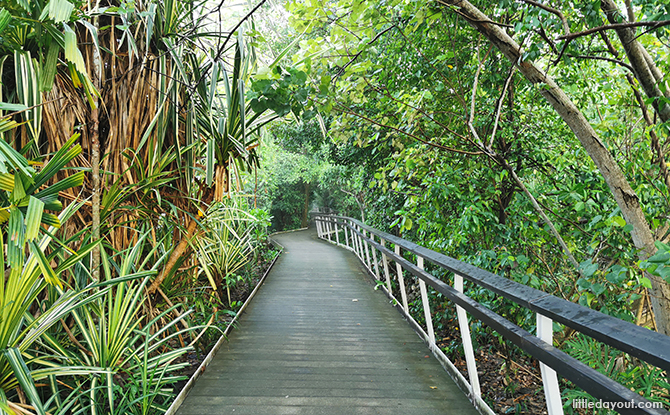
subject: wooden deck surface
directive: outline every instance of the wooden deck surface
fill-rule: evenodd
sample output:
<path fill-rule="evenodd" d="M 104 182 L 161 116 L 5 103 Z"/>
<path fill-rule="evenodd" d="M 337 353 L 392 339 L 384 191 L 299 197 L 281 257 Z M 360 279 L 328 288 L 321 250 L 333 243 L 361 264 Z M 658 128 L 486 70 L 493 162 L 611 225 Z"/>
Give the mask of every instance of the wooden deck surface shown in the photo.
<path fill-rule="evenodd" d="M 418 414 L 422 415 L 443 414 L 473 415 L 477 413 L 466 397 L 452 381 L 421 340 L 380 291 L 375 291 L 370 280 L 353 254 L 317 239 L 314 231 L 302 231 L 275 236 L 286 249 L 233 332 L 189 394 L 177 413 L 183 415 L 252 414 L 256 415 L 309 414 Z"/>

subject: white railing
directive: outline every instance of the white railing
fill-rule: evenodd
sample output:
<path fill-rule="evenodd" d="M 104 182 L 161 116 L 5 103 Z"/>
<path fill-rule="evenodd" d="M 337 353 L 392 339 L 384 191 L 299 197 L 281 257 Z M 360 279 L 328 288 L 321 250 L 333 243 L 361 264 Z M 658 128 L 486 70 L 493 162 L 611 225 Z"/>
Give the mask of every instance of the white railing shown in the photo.
<path fill-rule="evenodd" d="M 403 313 L 445 368 L 481 413 L 490 414 L 494 413 L 482 398 L 481 390 L 467 312 L 477 318 L 540 361 L 543 385 L 549 415 L 563 415 L 563 407 L 556 371 L 595 397 L 604 401 L 632 403 L 638 406 L 633 410 L 618 410 L 623 413 L 670 414 L 662 409 L 648 407 L 649 401 L 559 350 L 553 347 L 553 321 L 558 321 L 590 336 L 668 371 L 670 367 L 670 338 L 517 283 L 367 226 L 355 219 L 332 215 L 316 215 L 315 220 L 318 237 L 355 253 L 370 274 L 379 281 L 387 295 L 402 307 Z M 428 294 L 428 285 L 456 304 L 458 322 L 464 349 L 468 378 L 464 378 L 436 343 Z M 463 294 L 464 278 L 507 298 L 535 312 L 537 317 L 536 336 L 529 333 Z M 418 278 L 425 325 L 425 329 L 412 317 L 409 309 L 404 271 Z M 454 274 L 454 286 L 450 287 L 424 270 L 424 259 Z M 416 256 L 416 265 L 403 257 L 403 250 Z M 401 300 L 396 300 L 391 281 L 395 278 Z M 393 276 L 389 264 L 392 260 L 397 265 Z M 388 245 L 395 245 L 392 251 Z M 380 274 L 380 265 L 384 275 Z"/>

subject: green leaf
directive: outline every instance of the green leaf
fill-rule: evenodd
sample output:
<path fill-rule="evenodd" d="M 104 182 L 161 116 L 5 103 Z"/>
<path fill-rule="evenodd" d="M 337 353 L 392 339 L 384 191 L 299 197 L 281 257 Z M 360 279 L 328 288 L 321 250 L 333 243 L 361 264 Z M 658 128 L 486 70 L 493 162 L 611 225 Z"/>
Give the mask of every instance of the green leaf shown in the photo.
<path fill-rule="evenodd" d="M 73 64 L 76 70 L 84 77 L 87 72 L 85 63 L 81 52 L 78 48 L 76 34 L 67 24 L 64 24 L 64 34 L 65 52 L 65 56 L 66 60 Z"/>
<path fill-rule="evenodd" d="M 19 209 L 15 206 L 11 206 L 10 211 L 9 225 L 8 232 L 9 239 L 8 244 L 13 245 L 23 245 L 25 241 L 25 235 L 24 220 L 23 215 Z"/>
<path fill-rule="evenodd" d="M 66 0 L 51 0 L 43 10 L 40 19 L 41 21 L 45 20 L 47 16 L 51 19 L 56 23 L 64 22 L 69 20 L 74 10 L 74 5 Z"/>
<path fill-rule="evenodd" d="M 32 194 L 34 192 L 40 187 L 51 179 L 59 172 L 63 169 L 65 165 L 81 154 L 82 150 L 81 146 L 73 144 L 79 139 L 80 135 L 77 133 L 72 135 L 68 140 L 51 158 L 41 170 L 34 178 L 34 184 L 28 189 L 28 193 Z"/>
<path fill-rule="evenodd" d="M 590 259 L 587 260 L 580 263 L 579 268 L 582 272 L 582 275 L 586 278 L 587 278 L 593 275 L 598 269 L 598 265 L 593 263 L 592 263 Z"/>
<path fill-rule="evenodd" d="M 0 173 L 0 190 L 9 191 L 7 192 L 12 192 L 14 188 L 14 177 L 12 174 L 6 173 Z"/>
<path fill-rule="evenodd" d="M 31 12 L 30 4 L 29 0 L 17 0 L 17 2 L 25 11 L 30 12 Z"/>
<path fill-rule="evenodd" d="M 654 244 L 658 250 L 663 251 L 670 251 L 670 245 L 664 243 L 660 241 L 655 241 Z"/>
<path fill-rule="evenodd" d="M 4 9 L 5 8 L 0 8 L 0 32 L 4 31 L 7 27 L 12 18 L 11 13 Z"/>
<path fill-rule="evenodd" d="M 25 105 L 21 104 L 17 104 L 2 102 L 0 102 L 0 110 L 3 110 L 13 112 L 25 111 L 28 107 Z"/>
<path fill-rule="evenodd" d="M 35 194 L 34 196 L 42 199 L 43 198 L 49 196 L 57 195 L 60 191 L 68 189 L 74 187 L 81 186 L 84 180 L 84 172 L 79 172 L 64 179 L 59 181 L 53 185 Z"/>
<path fill-rule="evenodd" d="M 659 251 L 651 257 L 647 259 L 648 262 L 653 263 L 667 263 L 670 259 L 670 252 L 663 252 Z"/>
<path fill-rule="evenodd" d="M 670 267 L 668 266 L 662 265 L 658 267 L 656 271 L 659 276 L 665 279 L 669 278 L 670 276 Z"/>
<path fill-rule="evenodd" d="M 44 203 L 40 200 L 32 196 L 29 198 L 29 202 L 25 218 L 26 232 L 25 237 L 27 241 L 33 241 L 39 234 L 40 227 L 44 208 Z"/>
<path fill-rule="evenodd" d="M 597 283 L 591 285 L 590 289 L 596 296 L 602 294 L 604 291 L 605 293 L 606 288 L 603 284 Z"/>
<path fill-rule="evenodd" d="M 34 255 L 37 260 L 39 267 L 43 274 L 46 282 L 51 285 L 60 287 L 62 289 L 62 284 L 60 280 L 52 268 L 49 261 L 46 257 L 44 253 L 37 244 L 32 240 L 29 244 L 31 254 Z"/>
<path fill-rule="evenodd" d="M 581 292 L 590 288 L 592 284 L 586 279 L 585 278 L 581 278 L 577 280 L 577 285 L 580 290 Z"/>
<path fill-rule="evenodd" d="M 11 196 L 13 203 L 17 204 L 26 197 L 26 193 L 24 185 L 21 179 L 21 175 L 22 174 L 18 173 L 14 175 L 14 187 Z"/>
<path fill-rule="evenodd" d="M 2 354 L 13 369 L 13 373 L 24 392 L 39 415 L 46 415 L 45 411 L 29 370 L 18 348 L 13 347 L 2 350 Z"/>
<path fill-rule="evenodd" d="M 30 177 L 34 174 L 34 170 L 29 166 L 27 161 L 24 156 L 19 153 L 4 140 L 0 140 L 0 163 L 4 163 L 13 169 L 20 171 L 27 176 Z"/>
<path fill-rule="evenodd" d="M 58 274 L 68 269 L 78 262 L 92 251 L 96 246 L 100 244 L 100 240 L 92 243 L 80 247 L 75 253 L 59 264 L 55 271 Z"/>
<path fill-rule="evenodd" d="M 626 222 L 622 217 L 618 216 L 614 216 L 613 218 L 612 216 L 613 223 L 615 226 L 622 227 L 626 226 Z"/>
<path fill-rule="evenodd" d="M 611 272 L 607 274 L 606 279 L 610 282 L 615 285 L 619 285 L 623 283 L 627 277 L 628 269 L 620 266 L 613 267 Z"/>
<path fill-rule="evenodd" d="M 640 284 L 644 287 L 650 289 L 652 288 L 652 285 L 650 281 L 647 277 L 643 277 L 641 278 L 640 279 Z"/>
<path fill-rule="evenodd" d="M 59 220 L 58 216 L 55 215 L 50 213 L 43 213 L 42 218 L 42 223 L 43 223 L 48 226 L 51 226 L 55 228 L 60 228 L 61 224 L 60 220 Z"/>
<path fill-rule="evenodd" d="M 58 57 L 60 50 L 60 45 L 56 41 L 52 41 L 47 53 L 46 58 L 43 62 L 41 72 L 39 90 L 43 92 L 51 91 L 57 70 L 58 61 Z"/>

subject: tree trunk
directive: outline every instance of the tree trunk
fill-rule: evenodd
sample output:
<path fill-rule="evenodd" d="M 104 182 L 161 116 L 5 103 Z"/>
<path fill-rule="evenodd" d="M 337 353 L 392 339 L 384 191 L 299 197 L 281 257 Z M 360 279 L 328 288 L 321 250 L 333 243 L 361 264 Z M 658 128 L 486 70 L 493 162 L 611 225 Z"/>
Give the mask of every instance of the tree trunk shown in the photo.
<path fill-rule="evenodd" d="M 631 234 L 635 246 L 641 250 L 640 257 L 647 258 L 655 252 L 654 239 L 639 202 L 639 198 L 633 190 L 616 162 L 584 115 L 550 76 L 544 73 L 530 61 L 522 59 L 520 47 L 506 32 L 497 25 L 492 23 L 491 19 L 467 1 L 463 0 L 444 0 L 445 3 L 458 7 L 459 15 L 465 17 L 474 28 L 489 39 L 509 60 L 517 65 L 520 71 L 533 85 L 537 86 L 545 98 L 571 129 L 600 171 L 609 187 L 627 223 L 633 226 Z M 652 283 L 653 305 L 660 333 L 670 334 L 670 287 L 660 278 L 649 276 Z"/>
<path fill-rule="evenodd" d="M 96 108 L 91 110 L 91 164 L 92 170 L 91 174 L 92 178 L 92 239 L 95 243 L 100 240 L 100 206 L 101 202 L 100 193 L 100 154 L 99 131 L 99 110 Z M 91 259 L 92 279 L 97 282 L 100 281 L 100 244 L 96 244 L 91 253 Z"/>
<path fill-rule="evenodd" d="M 667 98 L 670 96 L 664 94 L 659 87 L 659 83 L 665 82 L 662 74 L 642 45 L 637 41 L 637 37 L 634 29 L 624 27 L 615 29 L 630 63 L 634 71 L 635 76 L 648 97 L 652 99 L 652 104 L 663 122 L 670 120 L 670 106 L 658 98 Z M 611 24 L 620 23 L 623 18 L 616 4 L 613 0 L 601 0 L 601 8 L 606 15 L 608 20 Z"/>
<path fill-rule="evenodd" d="M 152 294 L 160 285 L 166 276 L 170 273 L 186 250 L 189 245 L 189 241 L 194 235 L 197 223 L 194 219 L 191 219 L 187 229 L 186 233 L 182 238 L 180 242 L 175 249 L 174 249 L 162 271 L 156 278 L 152 284 L 147 289 L 148 294 Z"/>
<path fill-rule="evenodd" d="M 310 183 L 308 182 L 304 182 L 304 189 L 305 201 L 303 210 L 302 214 L 301 227 L 304 228 L 308 226 L 308 215 L 310 203 Z"/>

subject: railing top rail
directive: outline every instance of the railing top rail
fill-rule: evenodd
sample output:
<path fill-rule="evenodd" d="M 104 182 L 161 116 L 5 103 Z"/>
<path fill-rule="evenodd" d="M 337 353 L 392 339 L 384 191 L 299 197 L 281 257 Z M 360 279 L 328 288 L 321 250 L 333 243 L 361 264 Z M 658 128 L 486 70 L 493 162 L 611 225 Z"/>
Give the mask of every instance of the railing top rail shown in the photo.
<path fill-rule="evenodd" d="M 492 291 L 533 311 L 588 335 L 593 338 L 656 366 L 670 373 L 670 337 L 588 308 L 516 282 L 447 256 L 398 237 L 375 229 L 355 219 L 338 215 L 316 214 L 321 216 L 346 220 L 375 235 L 429 261 L 438 266 L 460 275 L 472 282 Z M 445 283 L 422 271 L 418 276 L 434 287 Z"/>

